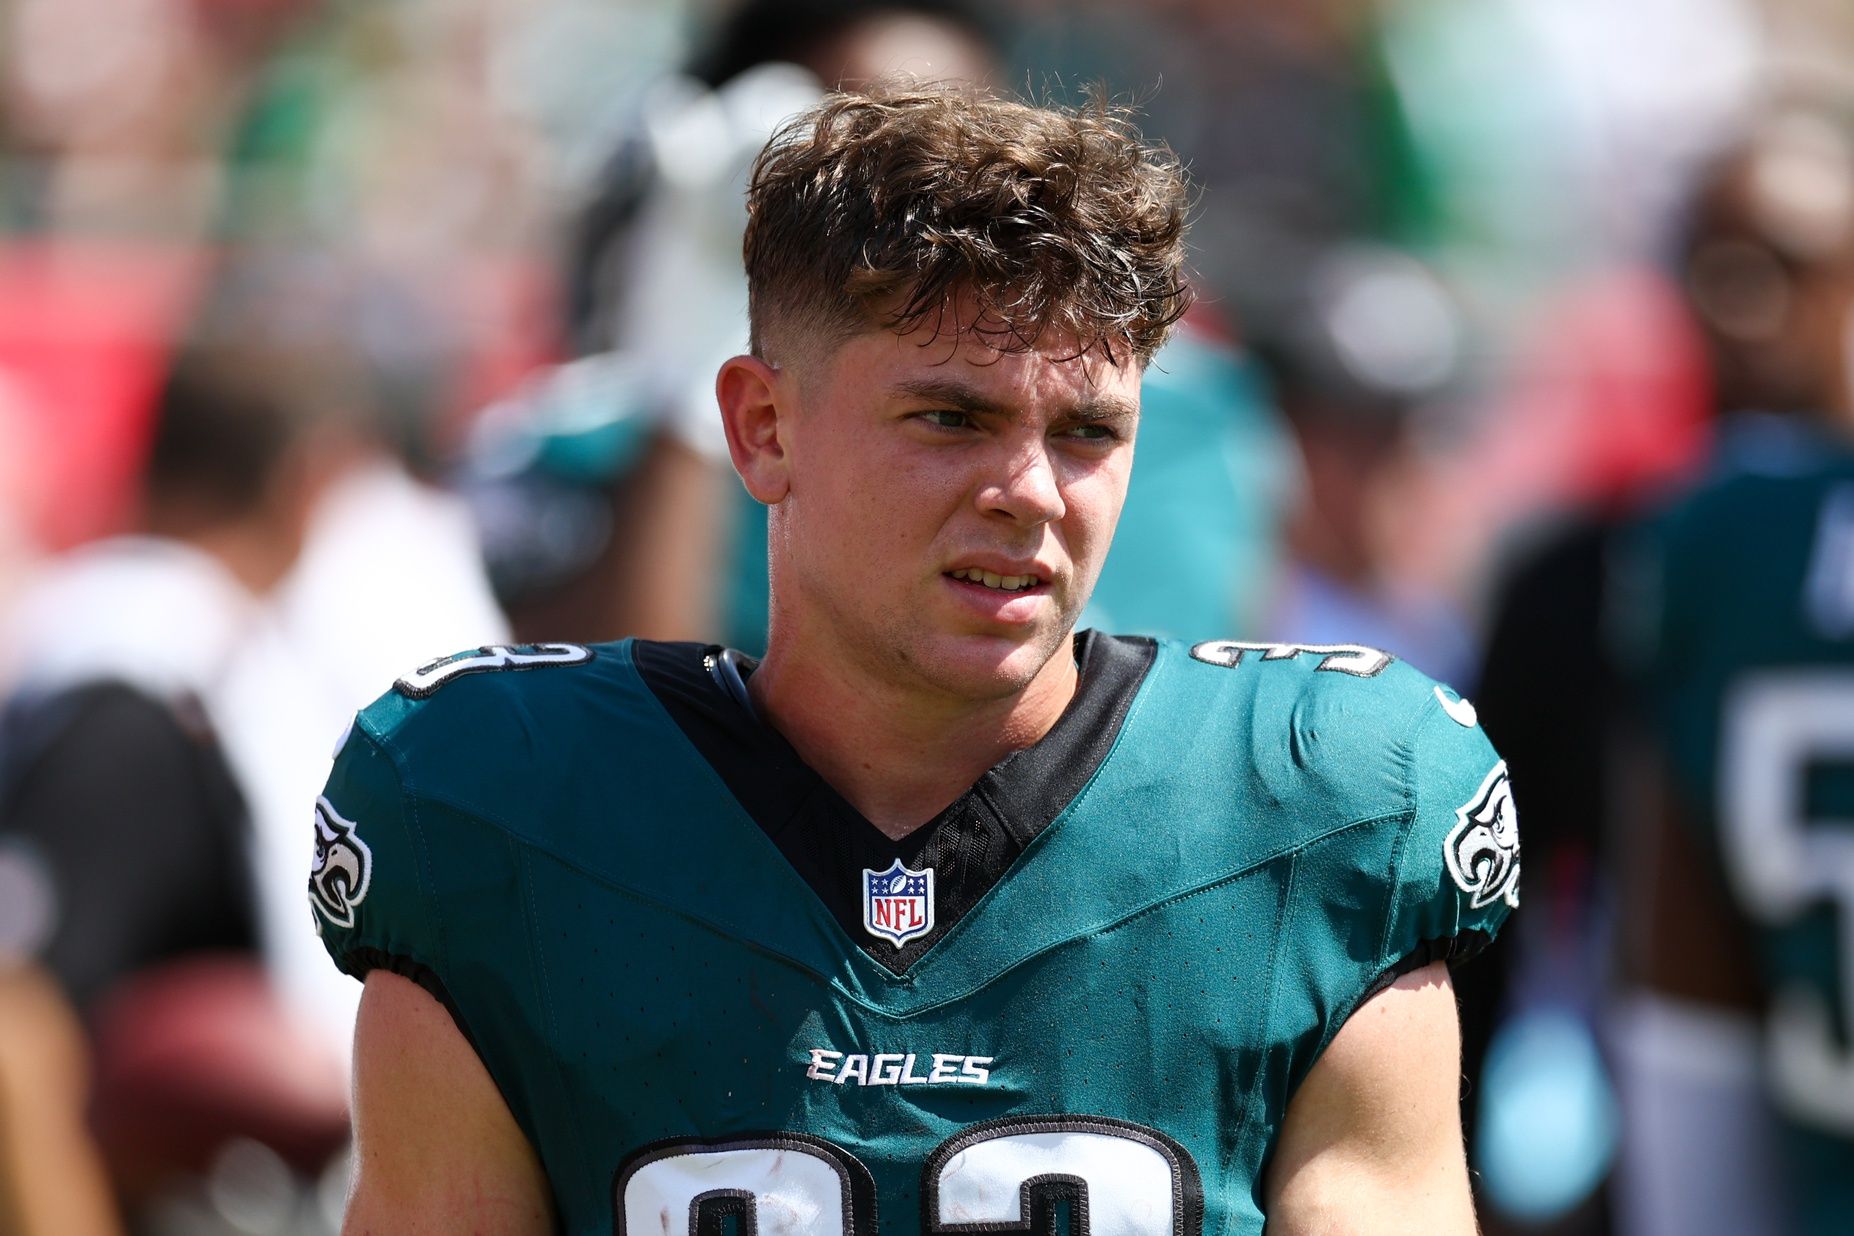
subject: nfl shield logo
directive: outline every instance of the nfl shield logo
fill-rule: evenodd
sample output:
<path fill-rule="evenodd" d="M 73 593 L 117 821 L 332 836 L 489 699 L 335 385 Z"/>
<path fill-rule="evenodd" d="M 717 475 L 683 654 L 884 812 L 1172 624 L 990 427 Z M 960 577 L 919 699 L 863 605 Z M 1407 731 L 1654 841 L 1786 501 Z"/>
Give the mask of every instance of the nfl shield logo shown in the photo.
<path fill-rule="evenodd" d="M 934 923 L 934 871 L 930 868 L 919 871 L 910 870 L 898 858 L 889 868 L 881 872 L 864 869 L 864 926 L 872 935 L 888 940 L 898 949 L 909 940 L 931 931 Z"/>

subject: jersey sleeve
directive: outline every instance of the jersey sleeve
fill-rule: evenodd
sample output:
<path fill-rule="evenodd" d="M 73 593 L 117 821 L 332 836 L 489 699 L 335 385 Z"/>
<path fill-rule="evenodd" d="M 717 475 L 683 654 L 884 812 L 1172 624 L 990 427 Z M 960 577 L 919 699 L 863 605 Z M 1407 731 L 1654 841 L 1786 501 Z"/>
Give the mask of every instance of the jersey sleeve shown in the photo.
<path fill-rule="evenodd" d="M 1519 900 L 1520 850 L 1517 818 L 1508 770 L 1476 721 L 1470 705 L 1438 687 L 1421 717 L 1410 745 L 1409 787 L 1413 815 L 1396 857 L 1391 901 L 1385 924 L 1383 949 L 1391 978 L 1437 960 L 1461 961 L 1488 944 Z"/>
<path fill-rule="evenodd" d="M 420 831 L 416 804 L 405 792 L 396 762 L 381 741 L 357 723 L 345 737 L 324 791 L 315 804 L 315 843 L 308 890 L 315 925 L 331 958 L 342 971 L 360 980 L 379 967 L 410 977 L 444 998 L 435 976 L 444 970 L 442 918 L 430 886 L 428 858 Z"/>

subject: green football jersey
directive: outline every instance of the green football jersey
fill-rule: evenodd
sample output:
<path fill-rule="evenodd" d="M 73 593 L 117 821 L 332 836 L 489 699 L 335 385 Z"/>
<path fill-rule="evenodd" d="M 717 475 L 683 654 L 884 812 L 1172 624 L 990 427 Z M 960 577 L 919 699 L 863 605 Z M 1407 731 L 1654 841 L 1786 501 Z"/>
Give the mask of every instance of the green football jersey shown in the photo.
<path fill-rule="evenodd" d="M 1023 1230 L 1141 1236 L 1260 1232 L 1263 1176 L 1291 1096 L 1349 1014 L 1400 972 L 1479 949 L 1517 901 L 1518 842 L 1507 775 L 1464 700 L 1375 649 L 1127 640 L 1083 632 L 1074 643 L 1082 677 L 1074 702 L 1043 741 L 1002 761 L 939 817 L 899 842 L 883 837 L 752 715 L 742 658 L 715 648 L 639 642 L 487 648 L 427 665 L 359 715 L 319 803 L 311 900 L 330 955 L 352 976 L 381 966 L 417 979 L 442 1000 L 487 1067 L 544 1165 L 565 1232 L 662 1236 Z"/>
<path fill-rule="evenodd" d="M 1658 516 L 1646 532 L 1644 566 L 1659 598 L 1643 608 L 1652 619 L 1652 639 L 1641 667 L 1655 723 L 1684 801 L 1690 804 L 1721 876 L 1756 933 L 1757 952 L 1771 996 L 1766 1069 L 1778 1111 L 1794 1125 L 1790 1154 L 1806 1231 L 1846 1233 L 1854 1210 L 1854 931 L 1854 456 L 1794 423 L 1750 417 L 1724 435 L 1712 475 Z"/>

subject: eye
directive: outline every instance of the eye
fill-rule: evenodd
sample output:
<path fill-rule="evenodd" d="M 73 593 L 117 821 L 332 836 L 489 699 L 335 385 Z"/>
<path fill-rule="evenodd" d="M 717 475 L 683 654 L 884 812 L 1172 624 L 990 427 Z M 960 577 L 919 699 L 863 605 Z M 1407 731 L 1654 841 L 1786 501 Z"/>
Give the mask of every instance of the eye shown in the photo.
<path fill-rule="evenodd" d="M 1093 443 L 1110 443 L 1119 441 L 1121 436 L 1118 431 L 1109 425 L 1097 422 L 1085 422 L 1064 427 L 1058 431 L 1057 436 L 1073 441 Z"/>
<path fill-rule="evenodd" d="M 952 430 L 971 428 L 974 424 L 972 416 L 966 412 L 947 409 L 934 409 L 915 414 L 916 418 L 937 428 Z"/>

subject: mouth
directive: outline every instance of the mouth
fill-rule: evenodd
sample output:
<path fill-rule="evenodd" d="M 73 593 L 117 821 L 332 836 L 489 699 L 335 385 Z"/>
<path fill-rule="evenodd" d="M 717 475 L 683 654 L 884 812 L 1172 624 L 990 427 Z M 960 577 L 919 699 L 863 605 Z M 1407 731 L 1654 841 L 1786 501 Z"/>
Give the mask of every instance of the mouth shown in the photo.
<path fill-rule="evenodd" d="M 1041 587 L 1047 582 L 1036 575 L 1003 575 L 975 568 L 964 568 L 946 572 L 948 578 L 974 584 L 987 589 L 1003 593 L 1027 592 Z"/>

